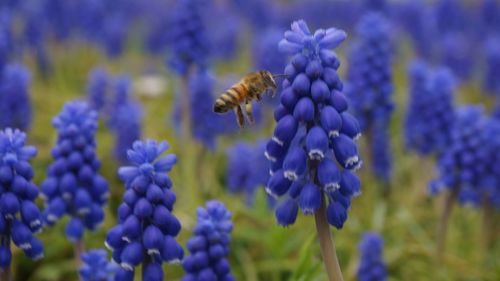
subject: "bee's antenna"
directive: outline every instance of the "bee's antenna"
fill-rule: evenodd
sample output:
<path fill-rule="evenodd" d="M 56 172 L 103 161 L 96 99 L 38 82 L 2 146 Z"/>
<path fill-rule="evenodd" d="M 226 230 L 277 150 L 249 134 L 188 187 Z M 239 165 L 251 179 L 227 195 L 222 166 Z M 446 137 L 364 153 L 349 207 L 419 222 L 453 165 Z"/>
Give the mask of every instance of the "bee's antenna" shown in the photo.
<path fill-rule="evenodd" d="M 284 74 L 273 74 L 273 76 L 272 74 L 273 78 L 284 77 L 288 77 L 288 75 Z"/>

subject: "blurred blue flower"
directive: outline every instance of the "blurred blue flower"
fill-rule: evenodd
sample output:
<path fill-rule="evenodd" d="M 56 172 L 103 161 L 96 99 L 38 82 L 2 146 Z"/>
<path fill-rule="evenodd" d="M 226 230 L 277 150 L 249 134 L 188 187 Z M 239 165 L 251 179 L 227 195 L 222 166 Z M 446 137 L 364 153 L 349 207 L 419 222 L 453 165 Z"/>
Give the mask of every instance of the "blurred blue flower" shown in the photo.
<path fill-rule="evenodd" d="M 472 41 L 468 39 L 467 34 L 460 32 L 451 32 L 440 36 L 440 40 L 438 40 L 438 52 L 441 63 L 451 69 L 456 76 L 462 80 L 467 80 L 472 76 L 472 72 L 475 60 L 474 50 Z"/>
<path fill-rule="evenodd" d="M 415 61 L 410 66 L 408 72 L 410 84 L 407 114 L 405 121 L 405 143 L 407 147 L 416 151 L 421 154 L 439 153 L 449 145 L 452 130 L 455 117 L 454 106 L 454 92 L 456 85 L 454 78 L 448 69 L 444 68 L 440 68 L 433 70 L 422 61 Z"/>
<path fill-rule="evenodd" d="M 497 153 L 491 148 L 493 143 L 498 141 L 498 135 L 488 134 L 487 126 L 489 124 L 483 116 L 483 108 L 479 106 L 469 106 L 461 106 L 457 111 L 455 125 L 452 131 L 450 144 L 442 152 L 439 157 L 437 167 L 439 172 L 438 177 L 429 185 L 429 190 L 433 195 L 439 193 L 444 190 L 449 190 L 459 195 L 463 203 L 472 203 L 474 206 L 478 201 L 479 197 L 475 196 L 476 198 L 469 196 L 478 194 L 478 190 L 484 186 L 491 186 L 491 172 L 488 170 L 495 165 L 491 163 Z"/>
<path fill-rule="evenodd" d="M 14 45 L 14 40 L 12 30 L 12 19 L 11 14 L 8 9 L 0 9 L 0 72 L 1 74 L 8 61 L 10 56 L 13 51 Z"/>
<path fill-rule="evenodd" d="M 250 206 L 253 205 L 257 188 L 265 186 L 269 178 L 269 163 L 265 156 L 267 140 L 261 139 L 254 144 L 239 142 L 228 148 L 226 152 L 228 158 L 227 165 L 226 180 L 228 188 L 231 193 L 243 193 L 245 196 L 245 203 Z"/>
<path fill-rule="evenodd" d="M 333 49 L 346 39 L 346 33 L 336 28 L 320 29 L 311 33 L 305 22 L 301 20 L 292 23 L 291 30 L 285 32 L 285 37 L 279 44 L 280 51 L 293 56 L 284 71 L 288 78 L 283 81 L 283 90 L 280 95 L 280 105 L 275 109 L 274 116 L 277 123 L 272 139 L 267 143 L 266 156 L 271 163 L 271 176 L 267 184 L 266 191 L 273 196 L 278 198 L 287 194 L 286 199 L 280 203 L 276 210 L 277 223 L 287 227 L 295 222 L 299 207 L 306 216 L 315 213 L 320 207 L 323 200 L 327 200 L 327 218 L 329 223 L 337 228 L 341 228 L 346 220 L 351 198 L 359 193 L 360 181 L 351 171 L 360 167 L 361 163 L 354 140 L 359 136 L 359 125 L 356 119 L 346 111 L 348 107 L 346 97 L 341 93 L 342 83 L 337 73 L 340 63 Z"/>
<path fill-rule="evenodd" d="M 477 161 L 482 163 L 479 168 L 476 168 L 477 172 L 483 174 L 478 176 L 478 183 L 475 185 L 466 185 L 461 188 L 459 195 L 459 201 L 462 203 L 477 207 L 487 203 L 490 203 L 500 209 L 500 124 L 497 119 L 485 117 L 479 121 L 478 125 L 481 132 L 481 143 L 477 148 L 474 156 Z"/>
<path fill-rule="evenodd" d="M 87 0 L 83 1 L 80 1 L 79 11 L 80 9 L 80 21 L 79 26 L 85 38 L 92 42 L 97 43 L 102 33 L 101 32 L 104 22 L 106 18 L 106 3 L 111 1 L 101 0 Z M 116 5 L 117 1 L 114 1 Z"/>
<path fill-rule="evenodd" d="M 168 60 L 168 64 L 172 70 L 182 76 L 186 75 L 190 67 L 195 65 L 203 68 L 207 63 L 207 59 L 210 46 L 209 39 L 205 30 L 205 22 L 203 18 L 203 13 L 206 2 L 205 0 L 181 0 L 176 3 L 171 26 L 171 55 Z"/>
<path fill-rule="evenodd" d="M 207 29 L 212 31 L 210 38 L 210 53 L 213 57 L 228 60 L 235 58 L 238 50 L 238 39 L 241 32 L 241 28 L 239 18 L 227 5 L 214 1 L 212 2 L 208 10 L 209 15 L 207 25 Z"/>
<path fill-rule="evenodd" d="M 233 10 L 241 14 L 248 22 L 253 29 L 261 31 L 267 27 L 271 25 L 275 17 L 275 10 L 276 10 L 274 1 L 258 0 L 249 1 L 245 0 L 233 0 L 232 2 L 234 5 Z"/>
<path fill-rule="evenodd" d="M 114 275 L 118 268 L 118 266 L 108 260 L 106 251 L 102 249 L 96 249 L 81 254 L 81 259 L 83 263 L 79 270 L 79 274 L 82 281 L 111 281 L 115 280 Z"/>
<path fill-rule="evenodd" d="M 466 28 L 467 23 L 466 18 L 466 14 L 463 6 L 462 5 L 462 1 L 458 0 L 438 0 L 434 5 L 434 9 L 435 17 L 437 21 L 437 28 L 439 33 L 442 34 L 463 30 Z"/>
<path fill-rule="evenodd" d="M 482 0 L 480 6 L 480 22 L 481 34 L 487 34 L 496 33 L 498 34 L 500 26 L 500 5 L 497 0 Z"/>
<path fill-rule="evenodd" d="M 108 116 L 109 120 L 108 121 L 108 125 L 111 129 L 115 128 L 118 124 L 116 119 L 117 117 L 117 113 L 121 107 L 132 101 L 132 94 L 131 96 L 132 88 L 132 83 L 128 75 L 123 74 L 115 77 L 112 83 L 113 96 L 109 98 Z"/>
<path fill-rule="evenodd" d="M 382 281 L 387 280 L 387 271 L 385 263 L 383 259 L 383 240 L 381 236 L 375 233 L 368 232 L 363 235 L 362 240 L 359 245 L 360 259 L 360 264 L 357 273 L 357 281 Z"/>
<path fill-rule="evenodd" d="M 31 81 L 29 70 L 20 64 L 8 64 L 0 75 L 0 127 L 4 128 L 9 127 L 18 128 L 22 130 L 26 130 L 30 127 L 32 112 L 30 101 L 29 86 Z"/>
<path fill-rule="evenodd" d="M 8 128 L 0 132 L 0 182 L 2 186 L 0 193 L 0 231 L 1 235 L 0 248 L 0 268 L 5 268 L 10 266 L 12 256 L 10 242 L 11 241 L 19 248 L 31 259 L 36 260 L 43 257 L 43 250 L 41 242 L 33 236 L 41 230 L 41 221 L 40 212 L 35 202 L 39 192 L 37 187 L 33 182 L 34 170 L 29 162 L 36 154 L 36 148 L 32 146 L 25 146 L 26 134 L 18 130 Z"/>
<path fill-rule="evenodd" d="M 379 13 L 369 13 L 362 18 L 357 26 L 358 40 L 351 50 L 348 74 L 349 83 L 346 92 L 352 107 L 352 112 L 360 122 L 361 130 L 367 134 L 369 143 L 372 162 L 372 168 L 375 175 L 385 182 L 390 182 L 391 172 L 390 140 L 388 136 L 390 121 L 394 105 L 392 98 L 393 93 L 392 70 L 391 62 L 392 52 L 389 26 L 387 20 Z"/>
<path fill-rule="evenodd" d="M 162 262 L 177 262 L 183 259 L 183 248 L 174 240 L 181 228 L 180 222 L 172 213 L 176 198 L 175 193 L 171 190 L 172 182 L 166 173 L 172 169 L 176 162 L 175 154 L 162 155 L 168 148 L 167 142 L 159 142 L 152 140 L 136 141 L 128 152 L 128 157 L 130 165 L 121 167 L 118 172 L 119 177 L 125 184 L 126 190 L 123 196 L 123 200 L 118 209 L 118 224 L 109 230 L 106 237 L 106 245 L 112 252 L 113 260 L 122 266 L 116 275 L 117 280 L 131 280 L 136 267 L 143 263 L 147 265 L 143 269 L 145 276 L 144 280 L 163 280 L 161 266 Z"/>
<path fill-rule="evenodd" d="M 286 64 L 286 57 L 278 48 L 278 44 L 283 36 L 283 30 L 276 28 L 270 28 L 254 34 L 255 39 L 253 40 L 252 49 L 252 60 L 254 65 L 254 69 L 259 70 L 267 70 L 274 74 L 280 74 L 283 70 L 283 68 Z M 263 99 L 269 103 L 276 103 L 277 99 L 272 99 L 266 95 Z M 281 86 L 278 82 L 277 92 L 281 92 Z"/>
<path fill-rule="evenodd" d="M 102 67 L 96 67 L 91 70 L 88 76 L 87 83 L 87 97 L 89 101 L 90 106 L 95 110 L 99 112 L 102 109 L 106 106 L 107 102 L 107 94 L 108 90 L 109 78 L 107 71 Z"/>
<path fill-rule="evenodd" d="M 485 43 L 485 60 L 484 58 L 485 68 L 483 74 L 483 88 L 485 92 L 491 94 L 500 95 L 500 79 L 498 78 L 500 75 L 500 37 L 492 36 Z"/>
<path fill-rule="evenodd" d="M 437 34 L 435 26 L 436 26 L 436 22 L 435 15 L 432 11 L 432 7 L 427 4 L 425 0 L 415 0 L 411 1 L 405 1 L 401 4 L 402 6 L 395 15 L 397 18 L 398 24 L 401 24 L 405 31 L 406 31 L 412 42 L 415 53 L 420 57 L 425 58 L 431 58 L 435 50 L 435 42 Z"/>
<path fill-rule="evenodd" d="M 142 114 L 142 110 L 140 104 L 134 101 L 130 101 L 118 108 L 114 117 L 116 124 L 113 130 L 115 137 L 114 156 L 122 163 L 127 163 L 127 151 L 137 139 L 141 139 L 142 124 L 141 126 Z"/>
<path fill-rule="evenodd" d="M 85 229 L 96 230 L 103 221 L 104 217 L 103 207 L 109 196 L 107 180 L 98 173 L 101 163 L 97 157 L 95 135 L 97 127 L 97 114 L 84 102 L 75 101 L 66 103 L 62 111 L 53 120 L 53 125 L 58 131 L 57 143 L 52 150 L 52 156 L 54 161 L 47 170 L 47 177 L 41 185 L 41 189 L 46 205 L 43 215 L 44 223 L 49 226 L 55 225 L 66 213 L 71 219 L 66 226 L 66 237 L 73 242 L 81 241 Z"/>
<path fill-rule="evenodd" d="M 51 62 L 46 47 L 46 37 L 47 29 L 45 23 L 45 18 L 44 18 L 42 2 L 35 1 L 30 1 L 30 4 L 25 4 L 23 17 L 25 21 L 23 33 L 24 40 L 27 46 L 34 54 L 39 71 L 46 77 L 49 73 L 51 69 Z"/>
<path fill-rule="evenodd" d="M 78 16 L 78 1 L 54 0 L 43 0 L 43 4 L 44 18 L 47 19 L 50 29 L 57 40 L 62 41 L 69 39 L 74 30 L 77 25 L 79 17 Z"/>
<path fill-rule="evenodd" d="M 99 37 L 99 41 L 107 56 L 111 58 L 115 58 L 119 56 L 123 53 L 125 45 L 127 38 L 127 32 L 129 23 L 126 15 L 121 14 L 116 12 L 106 16 L 101 29 L 101 36 Z"/>
<path fill-rule="evenodd" d="M 231 273 L 230 266 L 227 257 L 229 253 L 229 247 L 230 237 L 233 227 L 231 220 L 231 213 L 225 208 L 224 204 L 218 201 L 210 201 L 206 203 L 206 208 L 197 208 L 197 223 L 193 230 L 193 236 L 187 243 L 187 247 L 190 253 L 183 261 L 183 266 L 186 274 L 181 281 L 203 281 L 207 280 L 222 281 L 226 281 L 235 280 Z"/>
<path fill-rule="evenodd" d="M 143 40 L 143 45 L 145 50 L 152 54 L 163 54 L 166 50 L 169 44 L 171 44 L 171 32 L 170 27 L 173 15 L 173 12 L 171 8 L 171 2 L 160 0 L 155 0 L 151 1 L 142 1 L 145 11 L 144 17 L 146 28 Z"/>
<path fill-rule="evenodd" d="M 217 137 L 218 136 L 238 129 L 232 125 L 226 126 L 235 122 L 232 118 L 228 124 L 229 115 L 220 115 L 213 112 L 213 103 L 215 99 L 214 92 L 215 84 L 216 80 L 212 73 L 207 70 L 200 69 L 191 76 L 189 82 L 191 131 L 194 139 L 199 141 L 206 147 L 211 150 L 215 149 Z M 181 95 L 178 93 L 174 104 L 173 117 L 174 127 L 179 131 L 182 117 Z"/>

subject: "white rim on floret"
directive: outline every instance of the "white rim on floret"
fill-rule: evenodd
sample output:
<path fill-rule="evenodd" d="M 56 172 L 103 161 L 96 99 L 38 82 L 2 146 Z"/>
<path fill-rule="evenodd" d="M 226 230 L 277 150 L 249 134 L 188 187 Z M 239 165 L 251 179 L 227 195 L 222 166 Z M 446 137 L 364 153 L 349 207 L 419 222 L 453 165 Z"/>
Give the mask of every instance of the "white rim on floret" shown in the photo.
<path fill-rule="evenodd" d="M 284 172 L 284 177 L 292 181 L 294 181 L 298 179 L 298 176 L 296 172 L 292 170 L 287 170 L 285 171 Z"/>
<path fill-rule="evenodd" d="M 322 160 L 324 158 L 324 154 L 322 150 L 318 149 L 313 149 L 309 151 L 308 155 L 310 159 L 315 160 Z"/>
<path fill-rule="evenodd" d="M 275 136 L 273 136 L 272 139 L 272 141 L 276 142 L 278 145 L 283 146 L 284 144 L 284 142 L 280 140 Z"/>
<path fill-rule="evenodd" d="M 276 157 L 271 156 L 266 150 L 264 153 L 264 154 L 267 159 L 272 162 L 276 162 L 277 161 Z"/>
<path fill-rule="evenodd" d="M 329 131 L 328 134 L 329 137 L 334 138 L 340 136 L 340 134 L 338 130 L 331 130 L 333 131 Z"/>

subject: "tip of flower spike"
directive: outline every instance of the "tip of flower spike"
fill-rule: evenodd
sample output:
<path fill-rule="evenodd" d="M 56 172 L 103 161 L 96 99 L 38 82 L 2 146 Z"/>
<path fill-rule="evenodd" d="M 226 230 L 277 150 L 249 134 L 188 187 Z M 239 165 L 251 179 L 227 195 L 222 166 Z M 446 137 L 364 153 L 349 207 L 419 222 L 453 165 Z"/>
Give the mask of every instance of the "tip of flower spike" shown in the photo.
<path fill-rule="evenodd" d="M 285 32 L 284 39 L 279 42 L 279 50 L 284 53 L 291 54 L 302 53 L 310 57 L 320 57 L 321 50 L 331 49 L 335 48 L 346 39 L 347 35 L 344 31 L 334 28 L 330 28 L 326 30 L 320 29 L 315 31 L 313 35 L 304 20 L 293 21 L 291 25 L 291 30 Z"/>

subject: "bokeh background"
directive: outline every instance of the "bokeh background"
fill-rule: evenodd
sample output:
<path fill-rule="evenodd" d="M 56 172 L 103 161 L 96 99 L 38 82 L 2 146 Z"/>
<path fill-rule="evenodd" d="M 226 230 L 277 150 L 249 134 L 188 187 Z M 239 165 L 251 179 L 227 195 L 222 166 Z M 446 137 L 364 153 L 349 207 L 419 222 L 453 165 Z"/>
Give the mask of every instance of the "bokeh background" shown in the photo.
<path fill-rule="evenodd" d="M 35 183 L 40 184 L 46 176 L 46 170 L 52 159 L 49 151 L 56 141 L 56 132 L 50 121 L 62 108 L 65 102 L 76 99 L 92 100 L 93 70 L 101 69 L 107 81 L 105 105 L 100 111 L 100 121 L 97 137 L 97 152 L 103 164 L 100 172 L 110 182 L 111 198 L 107 206 L 105 223 L 98 231 L 85 233 L 85 248 L 102 248 L 106 231 L 116 223 L 116 210 L 125 188 L 117 177 L 117 169 L 124 161 L 115 153 L 118 143 L 138 131 L 143 139 L 167 140 L 179 161 L 170 174 L 178 197 L 174 212 L 183 225 L 179 240 L 184 246 L 194 225 L 196 207 L 211 199 L 220 199 L 233 214 L 234 227 L 229 258 L 236 280 L 326 280 L 312 217 L 300 216 L 293 226 L 282 228 L 276 224 L 273 207 L 260 182 L 254 183 L 247 179 L 267 171 L 266 162 L 259 158 L 263 150 L 261 141 L 271 138 L 275 123 L 271 114 L 276 102 L 268 98 L 256 107 L 257 123 L 240 130 L 232 113 L 222 117 L 210 113 L 216 96 L 246 73 L 260 69 L 268 69 L 275 73 L 282 73 L 288 59 L 278 51 L 278 43 L 293 20 L 304 19 L 312 29 L 334 27 L 345 30 L 349 36 L 337 51 L 342 63 L 339 70 L 345 83 L 347 69 L 357 67 L 348 63 L 348 54 L 356 39 L 355 26 L 364 15 L 375 10 L 387 18 L 391 35 L 394 110 L 390 123 L 390 134 L 393 172 L 389 183 L 381 182 L 371 172 L 368 164 L 361 169 L 362 194 L 353 201 L 347 222 L 341 230 L 332 230 L 345 280 L 355 280 L 359 258 L 358 244 L 364 231 L 375 231 L 382 235 L 389 280 L 500 280 L 500 254 L 498 212 L 493 213 L 493 242 L 488 249 L 481 249 L 481 209 L 458 205 L 453 211 L 448 232 L 447 249 L 442 264 L 435 261 L 436 229 L 443 202 L 441 196 L 429 196 L 428 184 L 436 175 L 436 160 L 429 156 L 420 156 L 404 147 L 403 129 L 409 93 L 408 64 L 417 57 L 435 66 L 447 66 L 453 71 L 456 81 L 455 104 L 482 104 L 488 113 L 495 108 L 496 93 L 484 86 L 491 60 L 488 56 L 488 44 L 500 34 L 500 5 L 498 1 L 482 0 L 397 1 L 259 0 L 220 0 L 192 1 L 201 14 L 200 24 L 195 33 L 204 34 L 200 39 L 208 54 L 204 62 L 209 74 L 193 83 L 192 91 L 198 91 L 190 105 L 193 137 L 181 137 L 183 80 L 171 63 L 175 48 L 175 35 L 179 28 L 173 21 L 181 12 L 175 8 L 182 1 L 164 0 L 3 0 L 0 4 L 0 39 L 2 60 L 9 64 L 19 64 L 28 71 L 27 91 L 31 115 L 27 127 L 28 143 L 38 148 L 38 155 L 32 162 L 35 168 Z M 63 233 L 66 220 L 52 228 L 45 229 L 39 236 L 45 246 L 45 258 L 36 262 L 29 261 L 19 250 L 13 250 L 13 272 L 15 280 L 38 281 L 78 280 L 72 246 Z M 118 124 L 126 124 L 121 128 L 109 129 L 115 102 L 124 91 L 128 103 L 133 105 Z M 165 280 L 178 280 L 184 275 L 180 265 L 166 265 Z M 366 139 L 362 137 L 359 142 L 361 158 L 369 154 Z M 252 164 L 229 161 L 236 154 L 247 155 Z M 0 104 L 16 93 L 0 94 Z M 500 80 L 498 66 L 493 79 Z M 492 45 L 499 50 L 498 41 Z"/>

